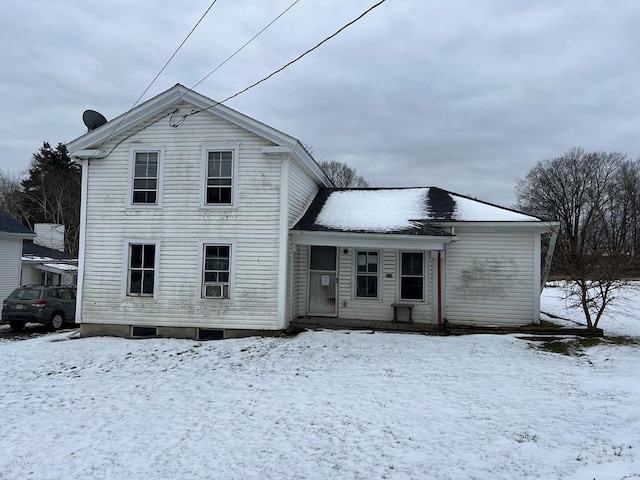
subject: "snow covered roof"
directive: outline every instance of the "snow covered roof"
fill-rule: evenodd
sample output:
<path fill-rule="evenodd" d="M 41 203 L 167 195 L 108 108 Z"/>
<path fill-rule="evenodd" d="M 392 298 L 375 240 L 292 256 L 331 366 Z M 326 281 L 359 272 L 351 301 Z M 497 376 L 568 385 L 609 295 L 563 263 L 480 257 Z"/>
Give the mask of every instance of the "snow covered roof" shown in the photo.
<path fill-rule="evenodd" d="M 540 219 L 509 209 L 450 192 L 436 187 L 417 188 L 353 189 L 323 189 L 319 191 L 306 213 L 293 230 L 370 232 L 383 233 L 402 233 L 428 235 L 443 235 L 441 231 L 429 226 L 428 222 L 540 222 Z"/>

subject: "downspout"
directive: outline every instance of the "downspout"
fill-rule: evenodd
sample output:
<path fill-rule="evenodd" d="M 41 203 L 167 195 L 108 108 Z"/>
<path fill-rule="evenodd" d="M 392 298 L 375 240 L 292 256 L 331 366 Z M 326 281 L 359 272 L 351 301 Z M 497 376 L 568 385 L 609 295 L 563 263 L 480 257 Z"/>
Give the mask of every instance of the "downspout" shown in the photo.
<path fill-rule="evenodd" d="M 438 326 L 438 330 L 442 330 L 442 292 L 441 271 L 442 267 L 441 266 L 441 252 L 442 251 L 438 250 L 437 257 L 437 308 Z"/>

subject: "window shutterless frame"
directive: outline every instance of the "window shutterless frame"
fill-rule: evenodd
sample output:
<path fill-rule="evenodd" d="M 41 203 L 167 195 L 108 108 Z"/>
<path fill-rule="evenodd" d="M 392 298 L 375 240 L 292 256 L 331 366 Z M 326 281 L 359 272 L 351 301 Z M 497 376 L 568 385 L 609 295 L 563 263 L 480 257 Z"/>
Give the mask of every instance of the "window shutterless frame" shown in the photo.
<path fill-rule="evenodd" d="M 401 300 L 418 301 L 424 301 L 426 288 L 425 282 L 426 276 L 425 252 L 421 251 L 401 251 L 399 254 L 399 274 L 400 272 L 399 296 Z"/>
<path fill-rule="evenodd" d="M 128 199 L 127 203 L 129 207 L 138 208 L 147 208 L 160 206 L 162 197 L 163 171 L 164 155 L 164 147 L 141 145 L 135 145 L 130 148 L 128 191 Z"/>
<path fill-rule="evenodd" d="M 355 291 L 353 296 L 357 299 L 379 299 L 379 293 L 380 251 L 371 250 L 356 250 L 355 255 L 355 280 L 354 285 Z"/>
<path fill-rule="evenodd" d="M 236 241 L 213 239 L 199 239 L 198 271 L 199 273 L 197 298 L 208 301 L 230 300 L 233 296 L 235 283 L 235 275 Z"/>
<path fill-rule="evenodd" d="M 143 239 L 139 240 L 126 240 L 124 247 L 124 262 L 123 297 L 156 297 L 158 289 L 158 274 L 160 247 L 160 243 L 157 241 Z"/>
<path fill-rule="evenodd" d="M 202 165 L 201 200 L 201 206 L 207 208 L 228 208 L 237 206 L 238 156 L 239 149 L 238 144 L 210 144 L 202 147 Z"/>

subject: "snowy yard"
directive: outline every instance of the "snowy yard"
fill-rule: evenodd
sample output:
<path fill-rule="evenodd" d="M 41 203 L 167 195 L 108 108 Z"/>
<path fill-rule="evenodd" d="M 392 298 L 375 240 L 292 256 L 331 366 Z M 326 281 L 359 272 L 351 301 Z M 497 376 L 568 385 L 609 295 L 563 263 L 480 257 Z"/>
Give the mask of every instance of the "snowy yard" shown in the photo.
<path fill-rule="evenodd" d="M 542 351 L 531 342 L 508 336 L 429 337 L 423 335 L 319 331 L 288 338 L 254 338 L 209 342 L 164 339 L 134 340 L 103 338 L 67 340 L 68 332 L 0 344 L 0 478 L 5 479 L 340 479 L 615 479 L 640 478 L 640 346 L 601 345 L 585 348 L 583 356 L 568 356 Z M 640 320 L 633 315 L 639 305 L 628 305 L 627 310 L 606 318 L 601 326 L 609 333 L 640 336 Z M 545 291 L 542 310 L 567 317 L 555 289 Z"/>

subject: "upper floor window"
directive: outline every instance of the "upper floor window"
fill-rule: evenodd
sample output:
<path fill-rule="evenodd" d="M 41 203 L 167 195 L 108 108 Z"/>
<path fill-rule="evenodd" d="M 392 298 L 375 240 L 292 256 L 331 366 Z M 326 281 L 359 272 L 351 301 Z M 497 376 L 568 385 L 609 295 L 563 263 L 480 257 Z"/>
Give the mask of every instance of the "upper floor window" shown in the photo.
<path fill-rule="evenodd" d="M 233 151 L 229 150 L 223 150 L 219 151 L 207 151 L 205 204 L 209 205 L 231 205 L 233 201 L 234 166 Z"/>
<path fill-rule="evenodd" d="M 376 251 L 357 251 L 356 256 L 356 298 L 378 298 L 378 277 L 379 253 Z"/>
<path fill-rule="evenodd" d="M 424 300 L 424 252 L 401 252 L 401 276 L 400 295 L 401 299 L 410 300 Z"/>
<path fill-rule="evenodd" d="M 162 153 L 162 149 L 143 149 L 137 148 L 131 152 L 131 172 L 130 176 L 131 180 L 130 201 L 130 205 L 158 205 L 160 200 Z"/>

